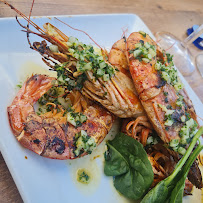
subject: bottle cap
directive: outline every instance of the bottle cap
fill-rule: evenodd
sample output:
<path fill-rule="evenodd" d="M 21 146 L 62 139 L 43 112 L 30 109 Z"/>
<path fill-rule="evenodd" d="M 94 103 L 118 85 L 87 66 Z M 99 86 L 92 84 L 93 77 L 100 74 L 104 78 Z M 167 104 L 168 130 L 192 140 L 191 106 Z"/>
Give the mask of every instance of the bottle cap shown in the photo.
<path fill-rule="evenodd" d="M 196 47 L 202 50 L 203 50 L 203 34 L 199 36 L 193 43 Z M 193 25 L 193 27 L 188 29 L 187 30 L 187 35 L 190 35 L 193 31 L 194 33 L 194 29 L 195 30 L 200 26 L 198 25 Z"/>

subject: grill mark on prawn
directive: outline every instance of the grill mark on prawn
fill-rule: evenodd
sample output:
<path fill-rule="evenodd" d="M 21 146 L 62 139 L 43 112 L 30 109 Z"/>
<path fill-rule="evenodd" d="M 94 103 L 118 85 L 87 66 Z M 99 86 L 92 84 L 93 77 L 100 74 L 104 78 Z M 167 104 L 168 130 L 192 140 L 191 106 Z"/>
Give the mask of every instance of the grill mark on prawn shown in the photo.
<path fill-rule="evenodd" d="M 58 137 L 57 135 L 58 133 L 56 132 L 61 130 L 64 134 L 66 138 L 66 135 L 60 125 L 56 123 L 54 119 L 43 119 L 43 123 L 42 124 L 45 131 L 47 135 L 47 142 L 45 146 L 45 150 L 43 152 L 45 153 L 48 148 L 50 149 L 54 146 L 56 146 L 55 151 L 56 152 L 59 154 L 63 154 L 65 150 L 65 142 Z M 53 127 L 53 123 L 56 124 L 59 129 L 58 131 L 54 125 Z M 57 146 L 59 143 L 60 147 L 58 148 Z"/>
<path fill-rule="evenodd" d="M 160 88 L 166 85 L 166 81 L 162 79 L 161 78 L 159 74 L 158 73 L 159 77 L 158 83 L 159 84 L 155 85 L 155 87 Z"/>
<path fill-rule="evenodd" d="M 39 144 L 41 141 L 38 139 L 36 139 L 32 141 L 36 144 Z"/>
<path fill-rule="evenodd" d="M 52 149 L 50 148 L 55 147 L 55 152 L 56 152 L 61 155 L 62 154 L 64 153 L 65 149 L 65 142 L 59 138 L 55 135 L 54 139 L 52 141 L 49 139 L 47 143 L 45 148 L 47 149 L 48 148 Z M 58 146 L 59 144 L 59 148 Z"/>
<path fill-rule="evenodd" d="M 23 123 L 24 125 L 24 129 L 23 130 L 28 133 L 32 134 L 32 131 L 39 130 L 42 128 L 42 124 L 39 123 L 39 122 L 31 120 L 32 121 L 26 122 L 28 123 Z"/>

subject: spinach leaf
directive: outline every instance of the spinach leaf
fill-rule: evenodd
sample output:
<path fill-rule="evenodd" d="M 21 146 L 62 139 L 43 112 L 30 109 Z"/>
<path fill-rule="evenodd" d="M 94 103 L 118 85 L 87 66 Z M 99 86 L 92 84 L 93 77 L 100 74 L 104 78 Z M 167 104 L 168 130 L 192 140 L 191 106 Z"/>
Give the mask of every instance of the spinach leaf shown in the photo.
<path fill-rule="evenodd" d="M 170 203 L 182 203 L 183 194 L 185 185 L 185 181 L 187 176 L 187 174 L 185 178 L 181 178 L 176 185 L 171 194 Z"/>
<path fill-rule="evenodd" d="M 170 203 L 182 203 L 183 194 L 185 185 L 185 181 L 187 177 L 187 175 L 193 163 L 200 152 L 203 148 L 203 146 L 202 146 L 199 144 L 197 148 L 195 149 L 185 165 L 179 175 L 180 176 L 180 180 L 177 183 L 170 196 Z M 200 141 L 198 142 L 200 143 Z"/>
<path fill-rule="evenodd" d="M 105 175 L 110 176 L 116 176 L 121 175 L 129 171 L 129 166 L 127 162 L 123 156 L 109 143 L 107 142 L 108 151 L 105 152 L 105 162 L 104 171 Z"/>
<path fill-rule="evenodd" d="M 176 166 L 175 169 L 171 175 L 162 181 L 158 184 L 150 191 L 145 196 L 141 202 L 142 203 L 159 203 L 166 202 L 170 197 L 170 203 L 181 203 L 182 201 L 183 192 L 184 188 L 185 180 L 192 164 L 196 158 L 197 156 L 203 148 L 203 145 L 199 144 L 197 148 L 194 150 L 192 154 L 191 153 L 197 141 L 202 134 L 203 132 L 203 127 L 200 127 L 200 128 L 193 138 L 186 152 Z"/>
<path fill-rule="evenodd" d="M 149 191 L 142 201 L 140 202 L 143 203 L 161 203 L 166 202 L 167 196 L 168 198 L 168 192 L 169 194 L 168 188 L 164 181 L 159 182 L 156 186 L 156 190 L 153 189 Z"/>
<path fill-rule="evenodd" d="M 114 140 L 107 142 L 108 151 L 105 154 L 105 158 L 104 173 L 107 175 L 114 176 L 114 185 L 117 190 L 122 194 L 128 198 L 135 200 L 140 199 L 146 192 L 149 188 L 153 181 L 154 176 L 151 165 L 149 161 L 146 153 L 143 147 L 139 142 L 132 138 L 122 133 L 121 133 L 116 136 Z"/>

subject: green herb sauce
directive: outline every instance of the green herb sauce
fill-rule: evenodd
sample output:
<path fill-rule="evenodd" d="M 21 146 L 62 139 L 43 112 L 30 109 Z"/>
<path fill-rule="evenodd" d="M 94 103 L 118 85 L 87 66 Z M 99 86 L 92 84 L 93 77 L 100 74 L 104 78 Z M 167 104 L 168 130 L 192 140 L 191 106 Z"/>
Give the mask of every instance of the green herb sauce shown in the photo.
<path fill-rule="evenodd" d="M 77 181 L 83 184 L 89 184 L 90 180 L 91 182 L 91 177 L 89 172 L 85 169 L 78 169 L 77 174 Z"/>

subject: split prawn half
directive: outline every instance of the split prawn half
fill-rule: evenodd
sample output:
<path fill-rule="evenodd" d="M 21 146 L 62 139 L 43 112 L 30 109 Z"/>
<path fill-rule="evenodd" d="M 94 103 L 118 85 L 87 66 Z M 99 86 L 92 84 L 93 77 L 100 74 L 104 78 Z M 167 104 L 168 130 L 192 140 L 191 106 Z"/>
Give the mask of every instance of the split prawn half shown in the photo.
<path fill-rule="evenodd" d="M 181 129 L 184 125 L 186 121 L 185 115 L 190 117 L 197 123 L 197 117 L 193 105 L 186 92 L 184 88 L 176 89 L 180 87 L 173 85 L 168 76 L 169 73 L 158 70 L 158 66 L 163 67 L 168 71 L 174 71 L 175 80 L 179 80 L 179 77 L 176 77 L 177 70 L 170 69 L 170 65 L 168 61 L 166 53 L 150 38 L 148 34 L 143 35 L 137 32 L 130 34 L 127 40 L 127 51 L 129 63 L 129 67 L 137 93 L 138 93 L 140 100 L 154 128 L 164 143 L 169 143 L 175 139 L 180 140 L 180 136 L 179 134 Z M 153 46 L 155 49 L 155 55 L 151 59 L 143 60 L 142 55 L 136 56 L 136 58 L 134 53 L 138 53 L 140 50 L 135 47 L 140 46 Z M 166 123 L 168 115 L 175 122 L 170 122 Z M 178 83 L 177 85 L 183 85 Z M 136 52 L 134 51 L 139 50 Z"/>
<path fill-rule="evenodd" d="M 39 115 L 37 115 L 34 108 L 34 104 L 50 89 L 55 78 L 49 77 L 45 75 L 34 75 L 27 79 L 17 94 L 12 103 L 8 108 L 8 115 L 11 128 L 18 141 L 26 148 L 44 157 L 55 159 L 74 159 L 85 155 L 91 152 L 97 145 L 101 143 L 111 128 L 113 121 L 113 115 L 99 105 L 93 103 L 83 96 L 78 92 L 72 92 L 70 96 L 72 103 L 72 107 L 75 111 L 80 112 L 88 118 L 80 127 L 76 127 L 67 121 L 67 113 L 63 108 L 55 109 L 56 105 L 53 104 L 53 110 L 49 112 Z M 86 144 L 82 141 L 86 139 Z M 84 150 L 86 146 L 87 150 Z"/>

